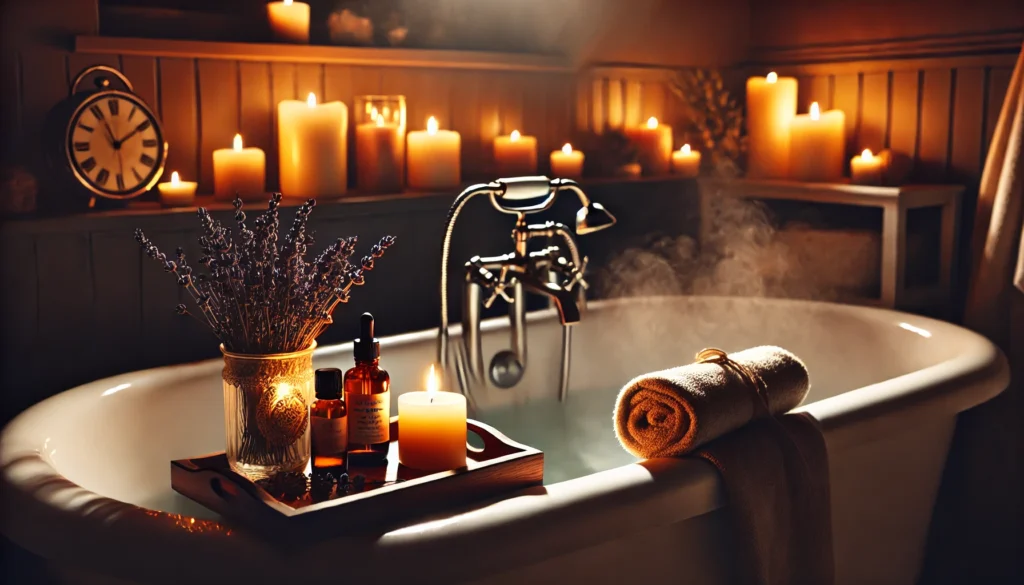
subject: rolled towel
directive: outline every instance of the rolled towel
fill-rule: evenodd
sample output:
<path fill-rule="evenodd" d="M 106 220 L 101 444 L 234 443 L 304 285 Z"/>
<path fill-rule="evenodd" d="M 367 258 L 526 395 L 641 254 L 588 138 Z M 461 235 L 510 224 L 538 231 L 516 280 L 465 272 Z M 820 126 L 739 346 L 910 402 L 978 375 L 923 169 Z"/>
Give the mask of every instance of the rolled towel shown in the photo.
<path fill-rule="evenodd" d="M 759 396 L 748 377 L 736 369 L 717 363 L 696 363 L 639 376 L 627 384 L 620 392 L 614 413 L 616 433 L 622 446 L 635 456 L 643 458 L 681 456 L 716 438 L 743 427 L 764 411 L 764 401 L 771 415 L 782 414 L 798 406 L 806 396 L 810 387 L 809 374 L 803 362 L 789 351 L 776 346 L 761 346 L 728 355 L 729 360 L 736 363 L 758 378 L 763 387 L 764 400 Z"/>

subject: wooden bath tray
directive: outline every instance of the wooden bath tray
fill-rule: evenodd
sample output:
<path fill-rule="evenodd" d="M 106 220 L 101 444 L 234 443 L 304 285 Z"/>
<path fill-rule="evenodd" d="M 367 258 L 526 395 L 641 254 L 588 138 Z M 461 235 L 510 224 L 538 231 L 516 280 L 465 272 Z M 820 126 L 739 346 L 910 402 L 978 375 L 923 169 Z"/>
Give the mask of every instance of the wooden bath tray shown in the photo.
<path fill-rule="evenodd" d="M 173 489 L 246 528 L 272 540 L 307 541 L 383 529 L 458 505 L 541 484 L 543 480 L 543 453 L 531 447 L 514 442 L 490 426 L 476 421 L 467 420 L 467 429 L 482 439 L 484 446 L 480 451 L 467 445 L 467 466 L 456 470 L 432 473 L 419 472 L 398 464 L 398 416 L 389 423 L 391 440 L 387 467 L 349 467 L 349 487 L 338 484 L 327 494 L 314 488 L 294 497 L 302 488 L 294 489 L 291 496 L 271 495 L 281 486 L 262 486 L 231 470 L 223 452 L 201 457 L 171 461 L 171 480 Z M 360 486 L 357 476 L 365 478 Z"/>

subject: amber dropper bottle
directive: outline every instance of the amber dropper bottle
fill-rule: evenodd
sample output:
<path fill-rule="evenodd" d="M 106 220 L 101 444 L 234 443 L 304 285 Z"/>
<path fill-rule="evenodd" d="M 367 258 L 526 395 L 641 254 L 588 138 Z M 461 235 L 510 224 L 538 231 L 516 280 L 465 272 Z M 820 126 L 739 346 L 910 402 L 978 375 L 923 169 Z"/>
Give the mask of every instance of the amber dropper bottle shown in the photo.
<path fill-rule="evenodd" d="M 369 313 L 363 313 L 360 322 L 360 337 L 354 341 L 355 366 L 344 374 L 344 397 L 349 413 L 349 465 L 373 465 L 386 464 L 390 440 L 389 432 L 390 422 L 390 375 L 379 367 L 380 349 L 379 339 L 374 338 L 374 317 Z"/>
<path fill-rule="evenodd" d="M 323 368 L 315 371 L 315 388 L 316 400 L 310 409 L 312 471 L 314 475 L 328 473 L 338 478 L 346 469 L 346 456 L 348 445 L 348 429 L 347 406 L 342 399 L 342 371 L 336 368 Z"/>

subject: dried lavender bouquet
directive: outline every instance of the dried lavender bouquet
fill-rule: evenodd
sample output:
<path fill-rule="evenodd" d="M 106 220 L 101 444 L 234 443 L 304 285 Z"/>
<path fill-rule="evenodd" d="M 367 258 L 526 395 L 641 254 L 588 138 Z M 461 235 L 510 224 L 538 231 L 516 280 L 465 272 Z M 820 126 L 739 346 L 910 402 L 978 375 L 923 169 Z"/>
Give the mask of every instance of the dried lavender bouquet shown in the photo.
<path fill-rule="evenodd" d="M 198 239 L 204 255 L 197 261 L 208 269 L 209 274 L 195 275 L 181 247 L 177 248 L 173 259 L 162 252 L 137 228 L 134 237 L 149 257 L 161 263 L 164 270 L 176 276 L 178 284 L 188 292 L 196 306 L 198 317 L 183 304 L 176 306 L 179 314 L 190 315 L 207 324 L 228 352 L 255 355 L 289 353 L 306 349 L 332 322 L 332 314 L 337 305 L 348 301 L 351 288 L 364 284 L 365 274 L 395 241 L 394 236 L 384 236 L 357 265 L 349 261 L 355 250 L 357 237 L 339 238 L 311 261 L 307 261 L 306 253 L 314 244 L 314 236 L 307 229 L 308 217 L 317 203 L 311 198 L 300 206 L 282 245 L 278 248 L 280 192 L 271 196 L 267 209 L 248 226 L 240 197 L 234 200 L 237 238 L 204 208 L 197 210 L 204 234 Z"/>

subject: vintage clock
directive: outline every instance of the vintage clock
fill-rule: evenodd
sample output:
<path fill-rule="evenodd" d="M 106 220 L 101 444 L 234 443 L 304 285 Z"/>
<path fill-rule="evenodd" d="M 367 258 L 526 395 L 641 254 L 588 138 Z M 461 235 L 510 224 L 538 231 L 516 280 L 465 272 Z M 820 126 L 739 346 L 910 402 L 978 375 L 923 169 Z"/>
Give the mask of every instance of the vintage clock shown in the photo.
<path fill-rule="evenodd" d="M 62 109 L 66 125 L 63 134 L 63 160 L 75 179 L 91 194 L 89 207 L 94 207 L 98 198 L 110 200 L 126 200 L 137 196 L 151 189 L 161 177 L 167 157 L 167 146 L 157 117 L 141 97 L 135 94 L 130 81 L 118 70 L 105 66 L 93 66 L 82 71 L 71 86 L 71 97 Z M 94 88 L 85 89 L 81 87 L 87 78 L 93 78 Z M 124 89 L 115 89 L 112 82 L 118 82 Z"/>

